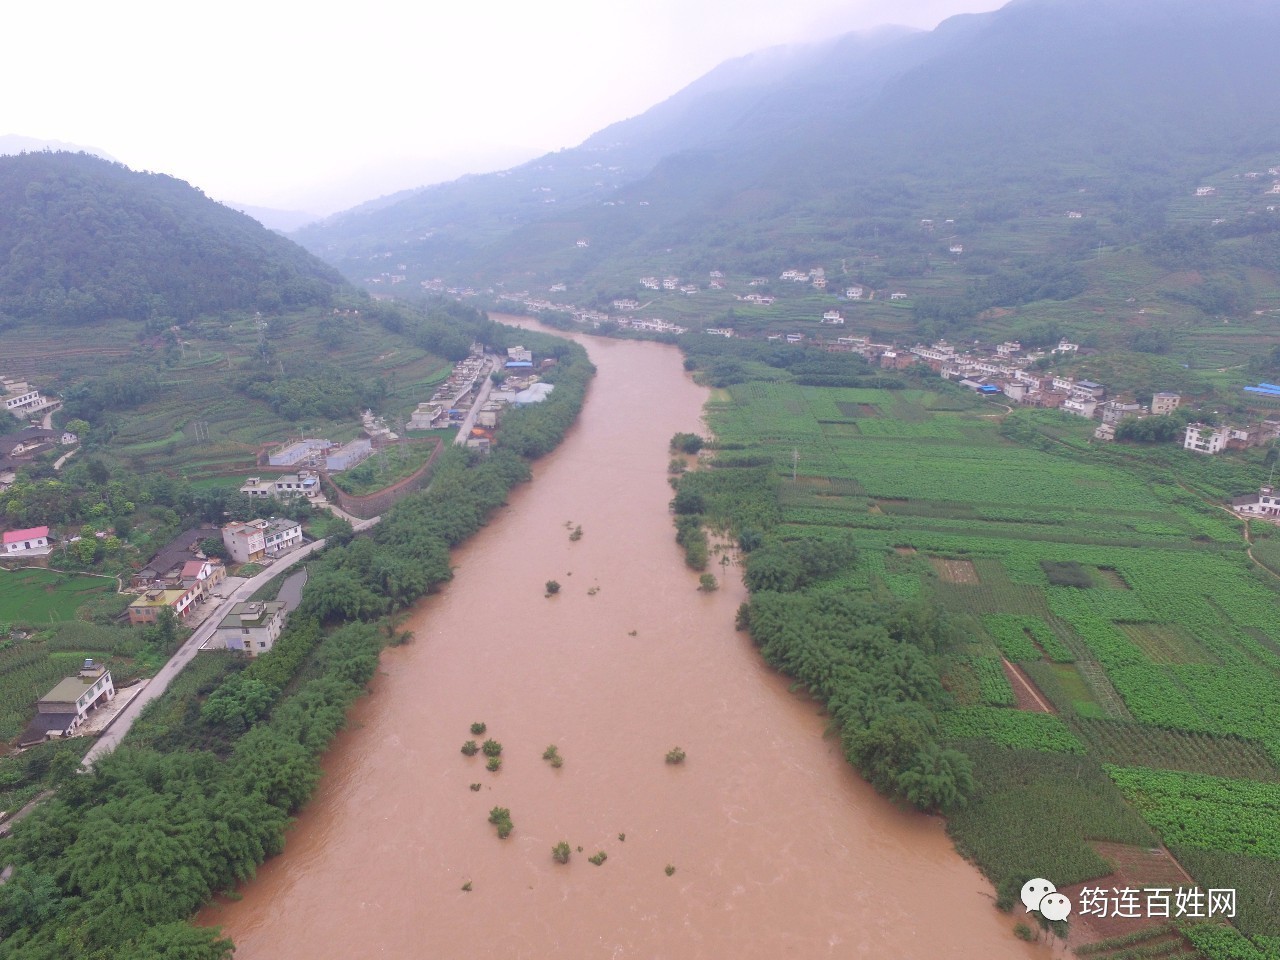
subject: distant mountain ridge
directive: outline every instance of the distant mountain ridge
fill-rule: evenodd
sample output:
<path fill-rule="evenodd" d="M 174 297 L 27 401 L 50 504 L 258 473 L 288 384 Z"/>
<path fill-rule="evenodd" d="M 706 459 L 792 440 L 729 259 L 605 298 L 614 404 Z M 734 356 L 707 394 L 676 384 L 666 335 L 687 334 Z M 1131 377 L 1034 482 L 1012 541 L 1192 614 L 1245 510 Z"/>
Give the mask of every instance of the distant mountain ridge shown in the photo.
<path fill-rule="evenodd" d="M 11 155 L 26 152 L 40 152 L 44 151 L 59 152 L 87 153 L 116 163 L 116 158 L 97 147 L 80 145 L 62 141 L 31 137 L 13 134 L 0 135 L 0 155 Z"/>
<path fill-rule="evenodd" d="M 952 17 L 932 32 L 891 31 L 756 55 L 723 65 L 646 114 L 610 126 L 576 147 L 499 174 L 471 177 L 417 192 L 382 207 L 333 217 L 297 233 L 299 241 L 358 280 L 383 256 L 405 264 L 411 279 L 438 276 L 460 283 L 565 281 L 602 289 L 639 263 L 668 264 L 675 270 L 715 268 L 762 270 L 790 257 L 819 259 L 848 252 L 863 233 L 882 235 L 940 211 L 996 220 L 1031 214 L 1062 216 L 1084 189 L 1108 240 L 1130 240 L 1161 219 L 1168 198 L 1203 176 L 1280 148 L 1280 76 L 1271 68 L 1270 45 L 1280 26 L 1280 4 L 1245 0 L 1209 5 L 1189 0 L 1019 0 L 995 12 Z"/>
<path fill-rule="evenodd" d="M 40 152 L 0 157 L 0 316 L 68 324 L 115 318 L 183 320 L 227 309 L 273 310 L 326 303 L 345 282 L 332 268 L 247 216 L 211 200 L 185 182 L 164 175 L 134 172 L 119 164 L 81 153 Z"/>

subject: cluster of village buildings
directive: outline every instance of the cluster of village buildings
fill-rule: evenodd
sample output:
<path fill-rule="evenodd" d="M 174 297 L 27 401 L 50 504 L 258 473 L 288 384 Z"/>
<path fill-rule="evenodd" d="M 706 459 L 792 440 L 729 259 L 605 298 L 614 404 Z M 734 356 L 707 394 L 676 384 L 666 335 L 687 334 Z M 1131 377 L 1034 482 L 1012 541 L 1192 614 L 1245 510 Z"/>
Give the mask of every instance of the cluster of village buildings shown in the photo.
<path fill-rule="evenodd" d="M 489 368 L 482 355 L 476 354 L 456 364 L 452 375 L 436 392 L 431 401 L 419 404 L 409 423 L 410 429 L 427 429 L 461 423 L 474 410 L 470 428 L 459 441 L 468 448 L 486 452 L 491 448 L 496 430 L 506 409 L 543 401 L 554 387 L 542 380 L 541 373 L 557 364 L 554 358 L 535 359 L 532 351 L 521 345 L 508 348 L 503 362 L 501 383 L 486 392 L 481 387 Z"/>
<path fill-rule="evenodd" d="M 71 445 L 77 443 L 79 439 L 74 433 L 31 425 L 0 435 L 0 492 L 15 483 L 17 469 L 32 462 L 38 456 L 60 445 Z M 34 418 L 59 406 L 60 401 L 42 396 L 39 390 L 24 381 L 0 376 L 0 394 L 5 410 L 21 420 Z"/>
<path fill-rule="evenodd" d="M 131 577 L 129 587 L 139 595 L 127 608 L 128 623 L 137 627 L 158 623 L 162 609 L 170 609 L 180 624 L 195 621 L 203 603 L 213 598 L 215 589 L 228 577 L 223 560 L 203 552 L 204 540 L 220 537 L 234 563 L 268 562 L 303 543 L 302 528 L 296 521 L 271 519 L 229 523 L 221 528 L 201 527 L 184 530 Z M 78 674 L 64 679 L 37 701 L 35 717 L 18 740 L 19 746 L 30 746 L 49 738 L 74 735 L 91 715 L 117 694 L 109 669 L 103 664 L 87 659 Z M 280 601 L 255 601 L 236 604 L 223 616 L 201 648 L 236 650 L 255 656 L 270 650 L 286 624 L 286 604 Z M 47 526 L 5 533 L 6 553 L 20 556 L 53 549 L 56 541 Z M 15 553 L 8 550 L 10 543 L 20 543 L 23 553 Z"/>

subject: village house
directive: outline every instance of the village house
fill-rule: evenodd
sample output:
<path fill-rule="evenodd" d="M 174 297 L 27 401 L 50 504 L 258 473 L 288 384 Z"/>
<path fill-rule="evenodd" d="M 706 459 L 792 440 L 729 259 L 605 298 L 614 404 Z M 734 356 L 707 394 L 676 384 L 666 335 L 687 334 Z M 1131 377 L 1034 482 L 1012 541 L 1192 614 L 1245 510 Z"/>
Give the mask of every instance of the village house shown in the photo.
<path fill-rule="evenodd" d="M 932 346 L 916 345 L 910 352 L 921 359 L 945 362 L 952 360 L 955 356 L 955 348 L 944 340 L 938 340 Z"/>
<path fill-rule="evenodd" d="M 1084 399 L 1073 394 L 1063 401 L 1061 407 L 1062 411 L 1086 418 L 1092 418 L 1097 408 L 1097 401 L 1090 399 Z"/>
<path fill-rule="evenodd" d="M 1261 486 L 1258 493 L 1232 498 L 1232 510 L 1241 516 L 1266 518 L 1273 522 L 1280 522 L 1280 497 L 1272 486 Z"/>
<path fill-rule="evenodd" d="M 0 436 L 0 456 L 8 459 L 30 461 L 40 454 L 49 451 L 60 438 L 59 432 L 38 427 L 28 427 Z"/>
<path fill-rule="evenodd" d="M 1072 394 L 1081 399 L 1103 400 L 1106 391 L 1103 385 L 1090 380 L 1082 380 L 1076 382 L 1070 390 Z"/>
<path fill-rule="evenodd" d="M 1263 442 L 1262 435 L 1262 428 L 1260 424 L 1249 424 L 1242 426 L 1229 426 L 1225 427 L 1227 434 L 1226 449 L 1240 450 L 1259 445 Z"/>
<path fill-rule="evenodd" d="M 267 556 L 272 557 L 288 552 L 300 545 L 303 540 L 302 528 L 300 522 L 285 518 L 273 518 L 267 521 L 267 526 L 264 531 L 264 547 Z"/>
<path fill-rule="evenodd" d="M 828 310 L 823 314 L 820 322 L 823 324 L 836 325 L 843 325 L 846 321 L 838 310 Z"/>
<path fill-rule="evenodd" d="M 221 534 L 224 544 L 234 563 L 258 562 L 265 557 L 265 534 L 267 526 L 267 520 L 253 520 L 246 522 L 234 521 L 225 525 L 222 529 Z"/>
<path fill-rule="evenodd" d="M 269 455 L 267 463 L 271 466 L 294 466 L 306 460 L 315 459 L 322 456 L 334 445 L 331 441 L 324 439 L 302 439 L 291 441 Z"/>
<path fill-rule="evenodd" d="M 1111 400 L 1102 404 L 1101 420 L 1104 424 L 1113 425 L 1117 424 L 1123 419 L 1140 416 L 1144 411 L 1142 407 L 1135 402 L 1115 400 Z"/>
<path fill-rule="evenodd" d="M 1014 380 L 1005 383 L 1003 390 L 1004 394 L 1014 401 L 1019 403 L 1023 402 L 1028 392 L 1028 388 L 1026 384 L 1020 381 Z"/>
<path fill-rule="evenodd" d="M 53 549 L 49 526 L 35 527 L 5 532 L 3 536 L 3 545 L 4 555 L 8 558 L 47 556 Z"/>
<path fill-rule="evenodd" d="M 1209 426 L 1198 422 L 1186 424 L 1184 439 L 1184 449 L 1207 454 L 1216 454 L 1225 449 L 1228 437 L 1226 430 Z"/>
<path fill-rule="evenodd" d="M 159 588 L 147 591 L 129 605 L 127 610 L 130 624 L 134 626 L 144 626 L 156 623 L 159 618 L 160 611 L 165 608 L 172 609 L 179 620 L 185 620 L 193 606 L 199 602 L 202 596 L 201 592 L 196 586 L 188 588 Z"/>
<path fill-rule="evenodd" d="M 219 558 L 208 558 L 189 561 L 183 565 L 181 573 L 181 587 L 188 590 L 195 589 L 200 595 L 201 600 L 208 598 L 212 592 L 212 588 L 226 579 L 225 566 Z"/>
<path fill-rule="evenodd" d="M 851 299 L 859 299 L 863 296 L 864 288 L 859 285 L 855 285 L 846 288 L 845 293 L 846 298 Z"/>
<path fill-rule="evenodd" d="M 217 528 L 203 527 L 184 530 L 151 558 L 148 564 L 134 574 L 130 582 L 131 588 L 137 590 L 161 587 L 177 588 L 183 586 L 183 569 L 188 562 L 195 560 L 205 560 L 206 556 L 199 548 L 200 540 L 217 536 Z"/>
<path fill-rule="evenodd" d="M 1070 342 L 1063 337 L 1053 351 L 1055 353 L 1078 352 L 1080 345 Z"/>
<path fill-rule="evenodd" d="M 1154 415 L 1166 415 L 1171 413 L 1179 407 L 1180 403 L 1180 395 L 1176 393 L 1166 392 L 1153 394 L 1151 405 L 1151 413 Z"/>
<path fill-rule="evenodd" d="M 249 601 L 235 604 L 229 613 L 216 627 L 212 645 L 227 649 L 245 652 L 255 657 L 271 650 L 282 631 L 287 620 L 286 604 L 281 601 Z"/>
<path fill-rule="evenodd" d="M 1115 440 L 1115 424 L 1103 422 L 1095 430 L 1093 435 L 1096 440 L 1111 442 Z"/>
<path fill-rule="evenodd" d="M 1209 186 L 1196 187 L 1195 196 L 1199 197 L 1212 196 L 1217 192 L 1215 187 Z"/>
<path fill-rule="evenodd" d="M 25 418 L 56 404 L 56 402 L 41 397 L 39 390 L 31 388 L 26 382 L 4 379 L 0 384 L 3 388 L 4 398 L 4 408 L 15 416 Z"/>
<path fill-rule="evenodd" d="M 727 338 L 732 338 L 734 334 L 734 330 L 728 327 L 720 328 L 711 327 L 713 328 L 706 328 L 705 332 L 707 335 L 720 336 Z"/>
<path fill-rule="evenodd" d="M 239 492 L 253 499 L 264 499 L 273 497 L 281 499 L 299 496 L 314 498 L 319 492 L 320 487 L 318 474 L 308 471 L 302 471 L 296 474 L 285 474 L 272 479 L 263 480 L 259 477 L 251 477 L 239 488 Z"/>
<path fill-rule="evenodd" d="M 110 671 L 102 664 L 86 658 L 78 675 L 64 679 L 37 701 L 37 715 L 19 739 L 19 746 L 30 746 L 50 738 L 70 735 L 81 725 L 90 713 L 113 698 L 116 693 Z"/>
<path fill-rule="evenodd" d="M 890 301 L 898 301 L 907 299 L 907 294 L 904 292 L 895 292 L 890 294 Z"/>
<path fill-rule="evenodd" d="M 373 454 L 372 442 L 367 438 L 357 438 L 330 452 L 325 457 L 325 468 L 330 472 L 337 472 L 354 467 Z"/>
<path fill-rule="evenodd" d="M 1014 341 L 1006 341 L 997 345 L 996 351 L 999 356 L 1006 357 L 1010 357 L 1022 351 L 1022 346 L 1020 341 Z"/>

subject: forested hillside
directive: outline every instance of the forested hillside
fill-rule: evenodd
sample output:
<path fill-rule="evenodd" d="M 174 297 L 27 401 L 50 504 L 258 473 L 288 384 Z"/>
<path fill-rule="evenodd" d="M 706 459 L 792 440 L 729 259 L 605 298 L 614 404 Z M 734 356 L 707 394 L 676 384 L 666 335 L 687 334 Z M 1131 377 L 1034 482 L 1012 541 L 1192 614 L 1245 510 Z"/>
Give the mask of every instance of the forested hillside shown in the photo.
<path fill-rule="evenodd" d="M 861 323 L 872 330 L 955 336 L 1019 336 L 1044 323 L 1112 346 L 1155 324 L 1162 328 L 1147 345 L 1205 353 L 1218 347 L 1196 341 L 1208 322 L 1242 319 L 1277 306 L 1276 200 L 1270 193 L 1280 159 L 1280 79 L 1268 66 L 1267 44 L 1280 25 L 1280 8 L 1254 0 L 1208 5 L 1182 0 L 1026 0 L 992 13 L 954 17 L 931 32 L 853 36 L 811 48 L 728 64 L 646 114 L 606 129 L 578 147 L 500 174 L 462 179 L 315 226 L 298 237 L 354 280 L 378 282 L 388 259 L 409 283 L 438 277 L 450 284 L 542 295 L 564 283 L 558 301 L 607 311 L 618 297 L 635 299 L 669 319 L 719 323 L 756 315 L 741 303 L 749 278 L 764 278 L 783 302 L 808 295 L 804 315 L 819 314 L 853 284 L 866 287 Z M 824 267 L 831 286 L 821 293 L 776 282 L 783 269 Z M 638 283 L 644 275 L 675 276 L 701 286 L 697 293 L 650 296 Z M 892 291 L 907 295 L 896 311 L 880 305 Z M 711 270 L 726 275 L 718 293 L 705 287 Z"/>
<path fill-rule="evenodd" d="M 273 311 L 325 305 L 343 281 L 335 271 L 251 218 L 212 201 L 185 182 L 160 174 L 138 172 L 87 154 L 44 152 L 0 157 L 0 321 L 35 319 L 66 326 L 111 319 L 187 321 L 197 316 L 231 309 Z"/>

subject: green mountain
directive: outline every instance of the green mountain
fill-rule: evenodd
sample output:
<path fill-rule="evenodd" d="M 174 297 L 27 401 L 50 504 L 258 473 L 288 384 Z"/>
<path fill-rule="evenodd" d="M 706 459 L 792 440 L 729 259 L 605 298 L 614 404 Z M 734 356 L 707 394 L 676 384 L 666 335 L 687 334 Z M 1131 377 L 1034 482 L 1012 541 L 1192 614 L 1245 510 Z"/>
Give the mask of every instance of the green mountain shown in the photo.
<path fill-rule="evenodd" d="M 1125 336 L 1163 317 L 1151 343 L 1166 348 L 1170 337 L 1190 351 L 1206 317 L 1249 317 L 1280 304 L 1280 261 L 1270 168 L 1280 162 L 1280 77 L 1271 69 L 1268 45 L 1280 26 L 1280 7 L 1260 0 L 1235 0 L 1211 5 L 1185 0 L 1020 0 L 994 13 L 953 17 L 933 31 L 853 35 L 813 47 L 766 53 L 724 65 L 664 104 L 597 134 L 580 146 L 500 174 L 467 178 L 333 218 L 297 234 L 300 241 L 358 281 L 378 272 L 377 263 L 391 256 L 411 281 L 440 277 L 452 283 L 534 291 L 565 282 L 567 302 L 606 307 L 612 297 L 636 294 L 641 275 L 776 277 L 786 268 L 825 266 L 833 295 L 847 283 L 908 292 L 911 303 L 892 314 L 870 307 L 874 327 L 942 333 L 1019 333 L 1037 324 L 1066 324 L 1082 335 Z M 711 319 L 737 309 L 733 298 L 700 295 L 671 311 Z M 1114 321 L 1133 301 L 1148 319 Z M 993 325 L 993 310 L 1014 318 Z"/>
<path fill-rule="evenodd" d="M 323 305 L 344 282 L 338 273 L 290 241 L 270 231 L 251 218 L 212 201 L 187 183 L 161 174 L 134 172 L 120 165 L 84 153 L 42 152 L 0 157 L 0 319 L 36 319 L 65 326 L 107 319 L 188 319 L 231 309 L 277 310 Z"/>

